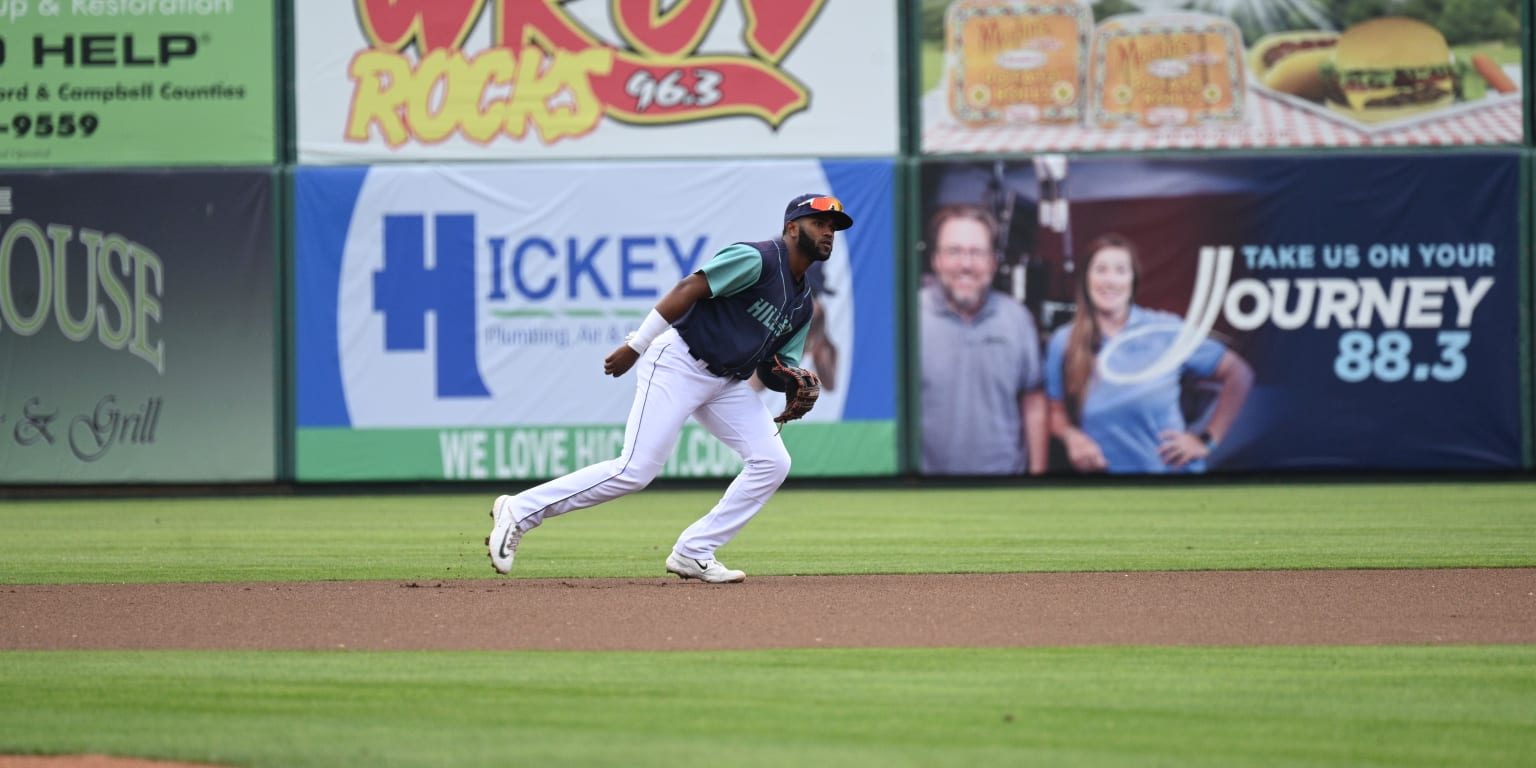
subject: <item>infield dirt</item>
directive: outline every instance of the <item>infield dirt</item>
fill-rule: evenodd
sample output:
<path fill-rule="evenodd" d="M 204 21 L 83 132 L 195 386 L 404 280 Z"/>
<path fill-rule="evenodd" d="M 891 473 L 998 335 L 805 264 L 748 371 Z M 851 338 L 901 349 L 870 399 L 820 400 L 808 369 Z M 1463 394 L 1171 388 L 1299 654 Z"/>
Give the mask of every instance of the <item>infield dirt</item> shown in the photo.
<path fill-rule="evenodd" d="M 701 650 L 807 647 L 950 647 L 954 646 L 1536 644 L 1536 568 L 1498 568 L 1488 569 L 982 574 L 891 576 L 767 576 L 732 585 L 708 585 L 671 578 L 152 584 L 14 585 L 0 588 L 0 650 L 46 649 Z"/>

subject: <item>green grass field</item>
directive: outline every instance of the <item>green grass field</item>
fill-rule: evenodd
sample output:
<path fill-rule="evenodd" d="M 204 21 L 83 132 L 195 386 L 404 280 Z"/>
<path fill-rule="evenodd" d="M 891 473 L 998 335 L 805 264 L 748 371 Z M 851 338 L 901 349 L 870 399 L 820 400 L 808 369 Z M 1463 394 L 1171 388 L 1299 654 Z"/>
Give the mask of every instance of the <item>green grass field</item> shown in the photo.
<path fill-rule="evenodd" d="M 1091 766 L 1517 766 L 1536 753 L 1536 646 L 1411 646 L 1367 648 L 1231 648 L 805 649 L 723 652 L 0 652 L 0 754 L 103 753 L 249 766 L 722 765 L 932 766 L 977 764 Z M 861 490 L 785 489 L 721 556 L 757 575 L 958 572 L 1536 566 L 1536 483 L 1263 485 Z M 181 581 L 492 578 L 482 549 L 489 495 L 400 495 L 6 501 L 0 504 L 0 590 L 28 584 Z M 712 503 L 715 492 L 655 490 L 553 521 L 526 537 L 514 577 L 661 576 L 660 561 L 678 531 Z"/>

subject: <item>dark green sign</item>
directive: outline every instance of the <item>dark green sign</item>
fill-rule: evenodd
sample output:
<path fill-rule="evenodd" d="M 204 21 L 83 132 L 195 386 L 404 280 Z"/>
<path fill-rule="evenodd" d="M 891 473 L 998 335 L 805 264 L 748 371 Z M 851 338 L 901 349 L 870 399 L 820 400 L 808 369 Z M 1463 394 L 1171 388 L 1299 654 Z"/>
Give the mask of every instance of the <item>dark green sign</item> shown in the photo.
<path fill-rule="evenodd" d="M 48 484 L 273 481 L 277 468 L 276 248 L 273 237 L 274 170 L 271 168 L 22 172 L 0 173 L 0 484 Z"/>

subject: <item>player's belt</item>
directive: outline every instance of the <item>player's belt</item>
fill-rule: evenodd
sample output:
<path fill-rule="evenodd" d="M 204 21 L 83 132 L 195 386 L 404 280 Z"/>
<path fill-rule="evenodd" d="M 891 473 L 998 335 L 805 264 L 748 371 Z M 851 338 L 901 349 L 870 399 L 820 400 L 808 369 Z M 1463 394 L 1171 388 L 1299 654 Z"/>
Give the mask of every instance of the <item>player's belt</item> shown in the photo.
<path fill-rule="evenodd" d="M 712 362 L 695 351 L 691 347 L 687 350 L 691 356 L 705 364 L 707 371 L 713 375 L 725 378 L 739 378 L 743 379 L 747 377 L 737 375 L 730 369 L 726 367 Z"/>

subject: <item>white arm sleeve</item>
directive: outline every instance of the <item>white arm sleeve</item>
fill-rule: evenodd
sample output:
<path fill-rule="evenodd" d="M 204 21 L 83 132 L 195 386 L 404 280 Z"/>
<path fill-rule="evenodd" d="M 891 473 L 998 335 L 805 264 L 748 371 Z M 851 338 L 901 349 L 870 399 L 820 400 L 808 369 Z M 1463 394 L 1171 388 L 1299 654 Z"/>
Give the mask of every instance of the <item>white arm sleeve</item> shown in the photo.
<path fill-rule="evenodd" d="M 641 324 L 638 330 L 632 333 L 626 340 L 626 344 L 640 354 L 644 354 L 655 338 L 672 326 L 670 323 L 661 316 L 657 310 L 652 309 Z"/>

